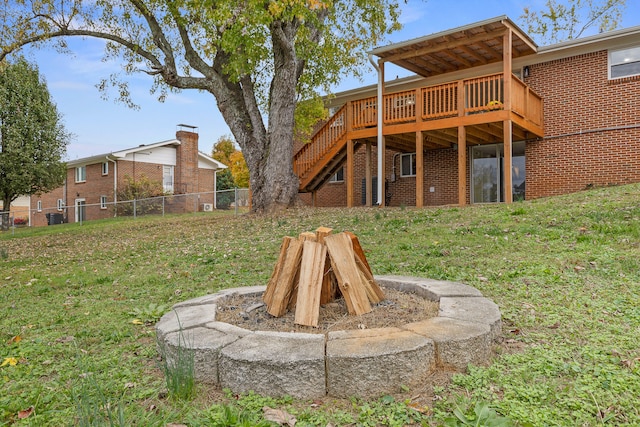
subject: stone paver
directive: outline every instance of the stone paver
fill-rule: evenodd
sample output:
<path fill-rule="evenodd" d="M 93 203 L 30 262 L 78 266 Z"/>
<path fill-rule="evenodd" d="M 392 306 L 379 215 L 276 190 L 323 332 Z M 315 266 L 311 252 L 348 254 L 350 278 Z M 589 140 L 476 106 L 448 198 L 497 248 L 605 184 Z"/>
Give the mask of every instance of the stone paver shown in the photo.
<path fill-rule="evenodd" d="M 223 348 L 220 354 L 219 365 L 220 385 L 241 394 L 252 390 L 258 393 L 273 396 L 289 395 L 297 398 L 308 399 L 326 396 L 325 373 L 325 336 L 320 334 L 265 332 L 255 332 Z"/>
<path fill-rule="evenodd" d="M 220 349 L 233 342 L 240 339 L 240 335 L 231 334 L 207 327 L 195 327 L 195 328 L 169 333 L 165 336 L 163 354 L 171 365 L 176 367 L 176 363 L 185 363 L 180 361 L 180 357 L 185 357 L 185 352 L 193 352 L 195 379 L 204 383 L 213 384 L 219 384 L 218 373 L 218 357 Z M 237 328 L 243 331 L 245 329 Z"/>
<path fill-rule="evenodd" d="M 491 331 L 488 325 L 468 322 L 456 319 L 443 317 L 436 317 L 419 322 L 408 324 L 402 328 L 434 340 L 435 345 L 436 359 L 439 368 L 461 371 L 466 370 L 469 364 L 482 365 L 489 360 L 491 353 Z"/>
<path fill-rule="evenodd" d="M 457 319 L 474 323 L 480 323 L 488 325 L 491 330 L 491 339 L 495 340 L 501 335 L 501 317 L 499 307 L 492 301 L 483 297 L 444 297 L 440 299 L 439 317 L 445 317 Z"/>
<path fill-rule="evenodd" d="M 397 328 L 380 328 L 368 330 L 357 330 L 329 332 L 326 352 L 327 362 L 327 390 L 329 395 L 339 397 L 348 397 L 353 396 L 364 397 L 377 396 L 388 392 L 399 391 L 400 385 L 409 386 L 422 380 L 433 370 L 435 362 L 433 341 L 417 334 Z"/>
<path fill-rule="evenodd" d="M 376 281 L 381 285 L 396 289 L 405 292 L 414 292 L 418 295 L 433 301 L 439 301 L 443 297 L 481 297 L 482 295 L 480 291 L 468 285 L 456 282 L 405 276 L 375 276 Z"/>
<path fill-rule="evenodd" d="M 160 319 L 156 325 L 156 331 L 159 339 L 163 340 L 166 334 L 192 328 L 197 326 L 201 326 L 207 323 L 215 320 L 216 304 L 202 304 L 191 306 L 187 305 L 175 307 L 171 311 L 167 313 Z"/>

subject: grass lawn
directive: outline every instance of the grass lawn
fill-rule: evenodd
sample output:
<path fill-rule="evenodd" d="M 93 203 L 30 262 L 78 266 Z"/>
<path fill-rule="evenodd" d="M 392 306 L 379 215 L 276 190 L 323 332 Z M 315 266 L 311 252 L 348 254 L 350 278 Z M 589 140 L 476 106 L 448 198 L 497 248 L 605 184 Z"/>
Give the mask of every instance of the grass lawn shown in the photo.
<path fill-rule="evenodd" d="M 274 425 L 262 420 L 262 406 L 285 410 L 298 418 L 297 426 L 442 425 L 458 411 L 448 425 L 463 425 L 462 414 L 472 418 L 475 405 L 486 404 L 512 421 L 504 425 L 560 426 L 640 426 L 640 185 L 589 190 L 568 196 L 503 205 L 417 209 L 375 208 L 296 210 L 277 217 L 239 216 L 206 213 L 160 218 L 119 219 L 18 230 L 0 235 L 0 426 L 126 425 L 159 426 Z M 490 367 L 471 367 L 466 375 L 454 375 L 449 383 L 427 390 L 429 402 L 419 399 L 420 390 L 405 390 L 373 400 L 336 401 L 329 398 L 314 402 L 266 398 L 258 395 L 236 396 L 199 385 L 192 400 L 168 397 L 156 347 L 153 322 L 175 303 L 230 287 L 267 284 L 283 236 L 314 230 L 320 226 L 332 227 L 336 232 L 348 230 L 357 234 L 375 274 L 400 274 L 458 281 L 474 286 L 499 305 L 503 315 L 503 336 Z"/>

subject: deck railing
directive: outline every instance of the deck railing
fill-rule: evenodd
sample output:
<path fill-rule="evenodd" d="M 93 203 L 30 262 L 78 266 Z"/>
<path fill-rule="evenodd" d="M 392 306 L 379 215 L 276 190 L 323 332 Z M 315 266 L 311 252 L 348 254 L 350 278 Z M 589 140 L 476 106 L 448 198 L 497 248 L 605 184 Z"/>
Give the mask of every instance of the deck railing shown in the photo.
<path fill-rule="evenodd" d="M 542 98 L 532 90 L 523 82 L 514 76 L 512 79 L 512 93 L 511 102 L 512 110 L 519 115 L 526 118 L 536 125 L 541 127 L 543 123 L 543 117 Z"/>
<path fill-rule="evenodd" d="M 347 110 L 344 105 L 338 112 L 334 114 L 316 134 L 314 134 L 310 141 L 306 144 L 294 155 L 293 164 L 294 172 L 300 177 L 304 176 L 316 163 L 317 161 L 333 149 L 336 144 L 344 137 L 347 131 Z"/>
<path fill-rule="evenodd" d="M 415 122 L 418 114 L 421 120 L 427 121 L 487 112 L 503 109 L 505 91 L 503 73 L 495 74 L 383 95 L 383 123 L 387 125 Z M 294 171 L 301 178 L 312 169 L 317 162 L 333 149 L 343 139 L 348 131 L 375 127 L 377 123 L 377 96 L 349 102 L 344 106 L 313 136 L 311 141 L 303 146 L 294 157 Z M 512 111 L 538 126 L 542 126 L 543 118 L 542 99 L 516 76 L 512 76 L 511 81 L 510 101 Z"/>

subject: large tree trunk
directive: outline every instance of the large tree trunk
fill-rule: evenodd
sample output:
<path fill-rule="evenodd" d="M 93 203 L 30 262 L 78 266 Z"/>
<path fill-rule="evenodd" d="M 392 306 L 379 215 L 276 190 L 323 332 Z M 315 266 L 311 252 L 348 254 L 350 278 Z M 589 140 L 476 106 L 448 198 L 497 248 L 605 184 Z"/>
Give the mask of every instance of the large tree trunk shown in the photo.
<path fill-rule="evenodd" d="M 236 83 L 223 78 L 225 83 L 211 88 L 219 109 L 235 138 L 241 148 L 250 173 L 250 188 L 252 195 L 252 211 L 264 213 L 274 212 L 297 204 L 299 200 L 298 195 L 299 180 L 293 171 L 293 152 L 294 114 L 296 103 L 296 88 L 301 69 L 301 64 L 295 55 L 294 39 L 298 24 L 294 22 L 275 22 L 271 27 L 274 57 L 274 75 L 271 82 L 268 124 L 268 131 L 265 127 L 251 79 L 247 77 Z M 214 66 L 221 77 L 226 58 L 223 53 L 219 52 Z"/>

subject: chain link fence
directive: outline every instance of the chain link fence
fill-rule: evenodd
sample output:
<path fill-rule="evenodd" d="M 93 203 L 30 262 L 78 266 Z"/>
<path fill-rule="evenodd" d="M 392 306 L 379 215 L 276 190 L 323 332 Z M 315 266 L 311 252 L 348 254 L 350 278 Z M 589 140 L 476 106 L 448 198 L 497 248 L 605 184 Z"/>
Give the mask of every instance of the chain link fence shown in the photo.
<path fill-rule="evenodd" d="M 60 205 L 53 207 L 43 207 L 39 209 L 30 209 L 28 218 L 18 218 L 8 212 L 0 212 L 0 230 L 8 230 L 17 226 L 40 226 L 53 225 L 71 222 L 81 222 L 116 217 L 129 217 L 134 218 L 151 215 L 183 214 L 200 212 L 229 211 L 236 215 L 248 212 L 249 206 L 249 190 L 237 188 L 223 191 L 160 196 L 149 198 L 114 202 L 86 203 L 77 199 L 75 205 L 69 206 Z"/>

